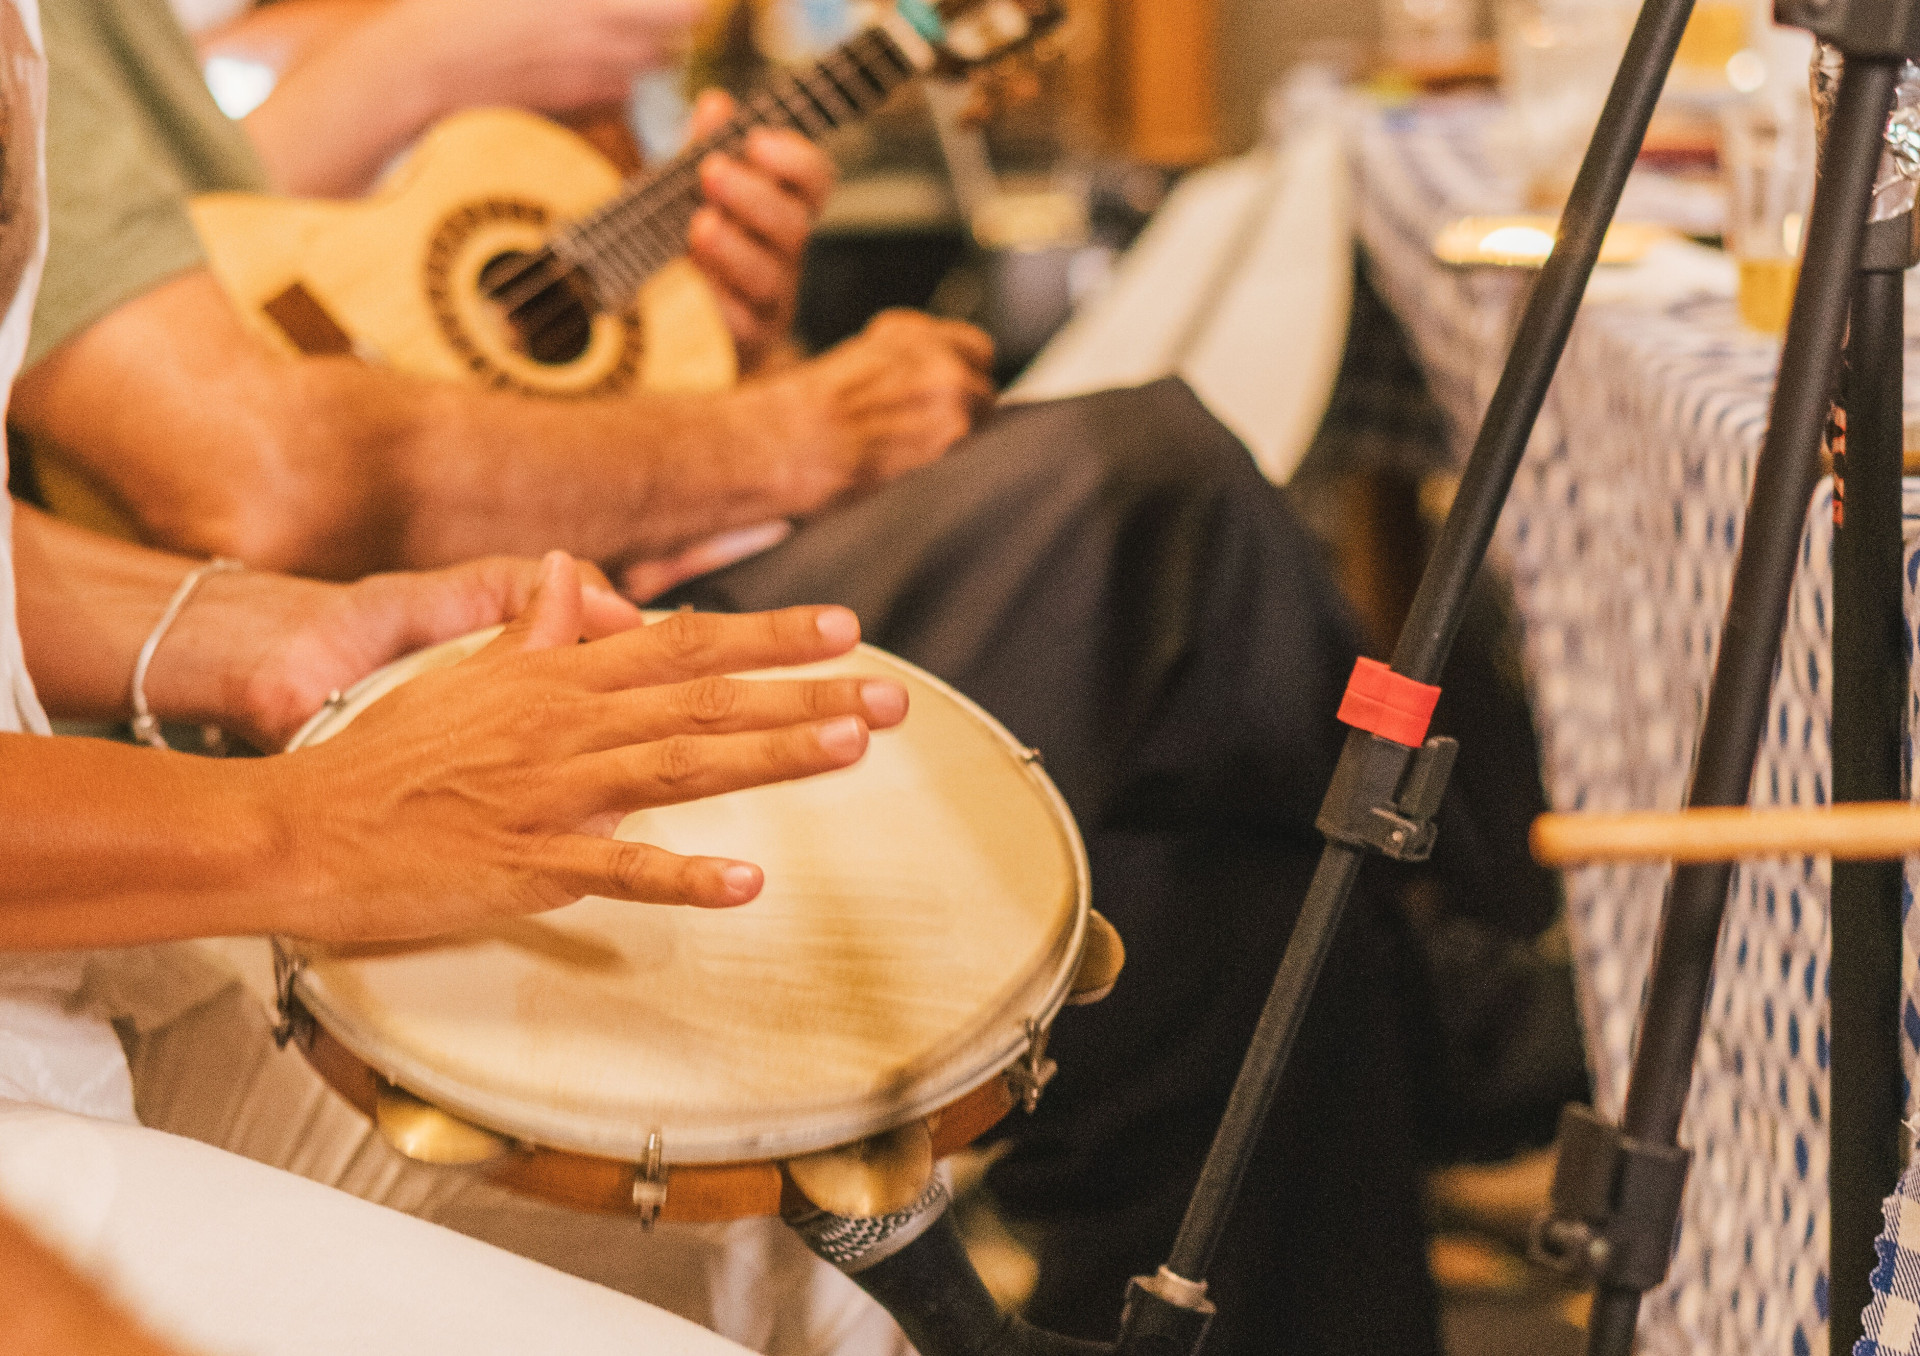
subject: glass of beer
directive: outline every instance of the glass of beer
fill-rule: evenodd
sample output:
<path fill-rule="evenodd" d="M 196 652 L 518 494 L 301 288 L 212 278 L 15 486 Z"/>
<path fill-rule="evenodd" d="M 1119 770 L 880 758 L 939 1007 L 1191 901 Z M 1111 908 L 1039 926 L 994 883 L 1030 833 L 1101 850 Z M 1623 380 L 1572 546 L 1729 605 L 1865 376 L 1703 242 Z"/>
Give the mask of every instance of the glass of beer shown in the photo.
<path fill-rule="evenodd" d="M 1727 200 L 1726 247 L 1739 264 L 1739 312 L 1744 323 L 1755 330 L 1776 335 L 1784 332 L 1797 279 L 1803 236 L 1815 185 L 1815 141 L 1810 108 L 1790 101 L 1761 101 L 1733 106 L 1723 117 L 1722 161 Z"/>

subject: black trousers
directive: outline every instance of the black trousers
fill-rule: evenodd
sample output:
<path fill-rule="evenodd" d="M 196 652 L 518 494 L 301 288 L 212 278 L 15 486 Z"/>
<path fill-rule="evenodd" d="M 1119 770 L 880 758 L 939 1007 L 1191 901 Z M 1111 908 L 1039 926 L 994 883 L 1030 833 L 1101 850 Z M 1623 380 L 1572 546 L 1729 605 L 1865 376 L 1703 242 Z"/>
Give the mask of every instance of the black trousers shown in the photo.
<path fill-rule="evenodd" d="M 1163 1261 L 1320 850 L 1312 824 L 1344 735 L 1334 718 L 1357 641 L 1313 540 L 1241 446 L 1176 379 L 1143 388 L 1002 411 L 943 460 L 806 525 L 778 549 L 682 588 L 670 601 L 730 609 L 838 601 L 860 614 L 868 640 L 926 667 L 970 696 L 1041 752 L 1088 840 L 1096 904 L 1124 935 L 1130 960 L 1111 998 L 1061 1015 L 1050 1048 L 1062 1067 L 1036 1115 L 1007 1122 L 1010 1149 L 989 1180 L 1005 1213 L 1037 1233 L 1042 1275 L 1028 1317 L 1079 1336 L 1111 1336 L 1127 1280 Z M 1363 879 L 1318 992 L 1211 1285 L 1221 1309 L 1211 1353 L 1438 1352 L 1419 1201 L 1410 1036 L 1422 1025 L 1410 946 L 1398 916 Z"/>

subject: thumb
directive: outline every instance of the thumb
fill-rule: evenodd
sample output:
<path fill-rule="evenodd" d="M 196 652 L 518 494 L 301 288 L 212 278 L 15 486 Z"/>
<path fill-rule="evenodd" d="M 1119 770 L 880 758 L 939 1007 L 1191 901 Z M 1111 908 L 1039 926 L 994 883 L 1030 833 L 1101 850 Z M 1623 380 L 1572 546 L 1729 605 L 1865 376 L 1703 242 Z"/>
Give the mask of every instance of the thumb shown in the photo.
<path fill-rule="evenodd" d="M 519 650 L 535 650 L 571 646 L 581 639 L 583 624 L 582 590 L 577 564 L 563 551 L 552 551 L 543 558 L 532 593 L 526 605 L 507 626 L 496 644 Z"/>

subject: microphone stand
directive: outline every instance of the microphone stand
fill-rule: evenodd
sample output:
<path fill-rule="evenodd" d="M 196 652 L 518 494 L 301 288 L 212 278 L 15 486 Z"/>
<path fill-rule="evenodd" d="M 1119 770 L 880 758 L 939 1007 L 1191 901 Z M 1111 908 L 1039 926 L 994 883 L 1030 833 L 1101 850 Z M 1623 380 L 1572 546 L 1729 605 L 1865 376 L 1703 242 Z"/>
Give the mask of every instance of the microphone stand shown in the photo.
<path fill-rule="evenodd" d="M 1317 821 L 1328 841 L 1168 1260 L 1155 1275 L 1132 1280 L 1116 1344 L 1067 1340 L 996 1313 L 945 1217 L 855 1279 L 888 1306 L 926 1356 L 1188 1356 L 1200 1350 L 1213 1312 L 1205 1280 L 1358 872 L 1369 854 L 1410 861 L 1426 858 L 1455 745 L 1424 733 L 1444 663 L 1692 9 L 1692 0 L 1645 0 L 1564 212 L 1558 240 L 1525 306 L 1509 355 L 1388 669 L 1361 660 L 1340 713 L 1351 730 Z M 1920 52 L 1920 0 L 1775 0 L 1779 21 L 1810 29 L 1846 56 L 1719 649 L 1687 804 L 1745 806 L 1766 716 L 1794 572 L 1856 283 L 1848 523 L 1836 548 L 1838 595 L 1860 591 L 1876 601 L 1862 640 L 1836 662 L 1847 682 L 1887 683 L 1879 668 L 1902 658 L 1881 633 L 1899 622 L 1900 270 L 1914 258 L 1911 216 L 1874 228 L 1872 254 L 1864 255 L 1869 205 L 1900 62 Z M 1610 1125 L 1582 1106 L 1563 1112 L 1550 1211 L 1535 1228 L 1535 1256 L 1597 1286 L 1587 1349 L 1595 1356 L 1629 1356 L 1642 1295 L 1665 1277 L 1691 1155 L 1677 1146 L 1732 867 L 1682 865 L 1670 885 L 1622 1124 Z M 1895 1007 L 1867 1007 L 1852 1028 L 1841 1023 L 1842 945 L 1875 928 L 1887 954 L 1870 965 L 1877 1003 L 1898 992 L 1898 871 L 1857 890 L 1837 873 L 1835 896 L 1835 1093 L 1841 1093 L 1842 1043 L 1871 1029 L 1880 1061 Z M 1883 794 L 1889 733 L 1883 709 L 1848 732 L 1836 700 L 1836 794 Z M 1898 1081 L 1875 1072 L 1833 1116 L 1896 1109 Z M 1835 1134 L 1834 1173 L 1891 1186 L 1881 1146 L 1855 1167 Z M 1893 593 L 1886 593 L 1887 499 L 1891 498 Z M 1871 907 L 1891 884 L 1896 896 L 1889 943 L 1884 910 Z M 1831 1324 L 1835 1352 L 1846 1351 L 1855 1321 Z M 1835 1285 L 1851 1306 L 1860 1288 Z"/>

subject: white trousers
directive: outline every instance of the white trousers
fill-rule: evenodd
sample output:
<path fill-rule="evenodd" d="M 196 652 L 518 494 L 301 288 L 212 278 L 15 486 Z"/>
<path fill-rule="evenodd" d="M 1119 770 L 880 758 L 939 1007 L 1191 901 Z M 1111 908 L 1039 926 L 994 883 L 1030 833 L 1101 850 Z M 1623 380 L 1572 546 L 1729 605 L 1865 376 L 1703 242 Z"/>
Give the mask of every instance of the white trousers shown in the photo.
<path fill-rule="evenodd" d="M 560 1350 L 579 1356 L 747 1356 L 745 1349 L 671 1314 L 439 1228 L 204 1145 L 123 1121 L 0 1100 L 0 1202 L 98 1283 L 147 1327 L 184 1350 L 228 1356 L 521 1356 Z"/>
<path fill-rule="evenodd" d="M 260 1000 L 236 983 L 189 1010 L 143 1032 L 122 1025 L 142 1124 L 201 1141 L 439 1224 L 678 1314 L 768 1356 L 912 1356 L 911 1347 L 891 1319 L 847 1278 L 812 1255 L 778 1219 L 753 1219 L 718 1225 L 661 1224 L 648 1233 L 634 1219 L 579 1212 L 508 1193 L 462 1171 L 421 1166 L 392 1150 L 365 1118 L 330 1089 L 295 1050 L 277 1050 Z"/>

